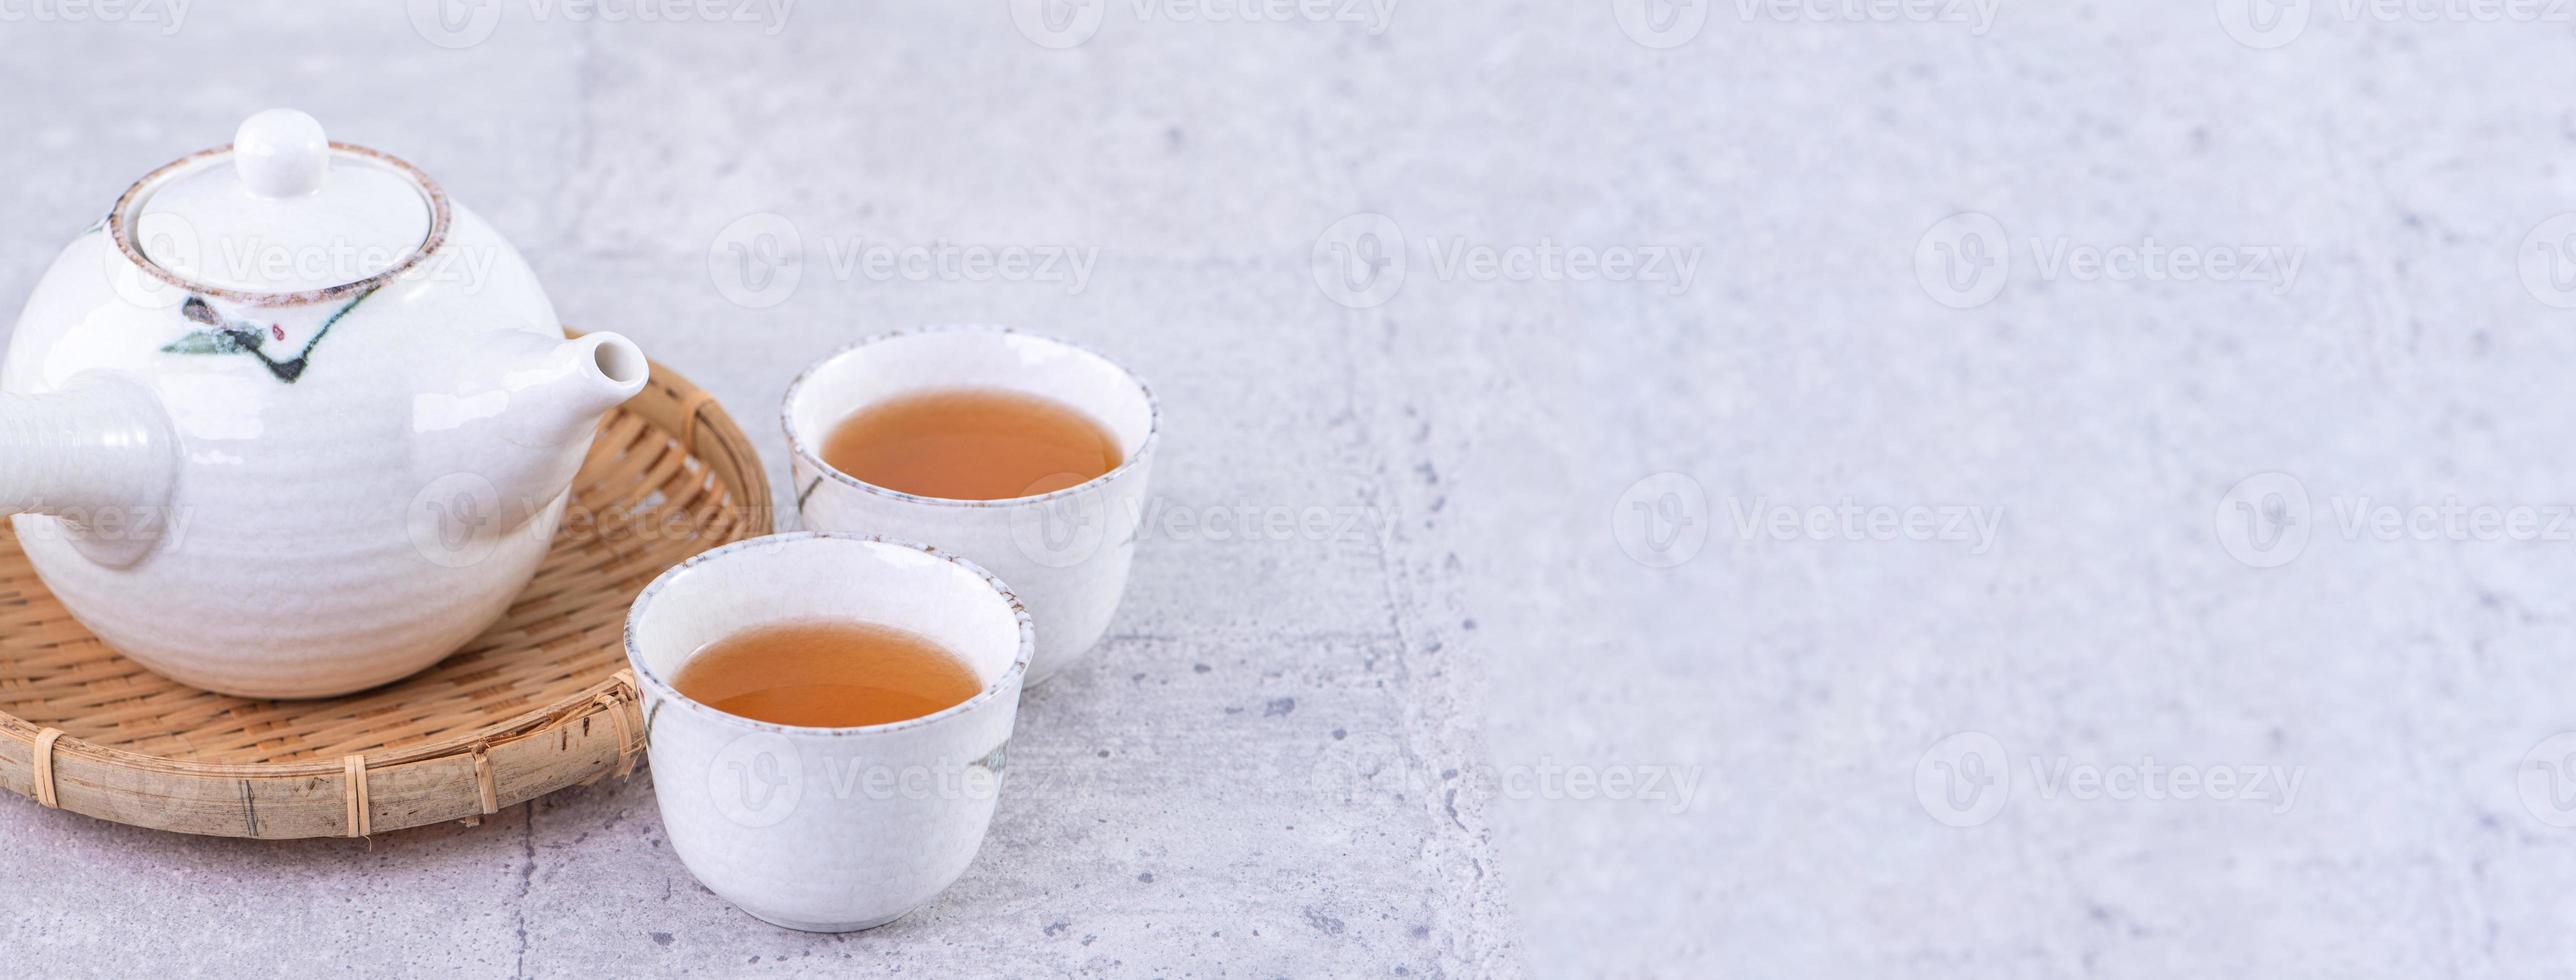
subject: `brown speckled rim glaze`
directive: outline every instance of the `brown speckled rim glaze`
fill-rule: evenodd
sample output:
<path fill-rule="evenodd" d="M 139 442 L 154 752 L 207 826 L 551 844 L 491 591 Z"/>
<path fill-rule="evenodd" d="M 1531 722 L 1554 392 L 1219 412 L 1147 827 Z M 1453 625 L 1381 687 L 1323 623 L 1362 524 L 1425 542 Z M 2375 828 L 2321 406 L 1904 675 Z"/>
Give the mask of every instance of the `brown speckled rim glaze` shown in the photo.
<path fill-rule="evenodd" d="M 632 605 L 622 635 L 628 663 L 641 683 L 663 699 L 663 703 L 680 705 L 687 711 L 731 725 L 784 735 L 807 736 L 869 736 L 935 724 L 993 701 L 1016 677 L 1024 682 L 1034 651 L 1033 620 L 1020 597 L 985 568 L 961 557 L 927 545 L 854 533 L 799 531 L 749 538 L 702 552 L 663 572 L 640 593 Z M 957 566 L 984 581 L 1011 610 L 1017 622 L 1017 650 L 1012 664 L 973 696 L 953 706 L 920 717 L 874 725 L 846 727 L 793 726 L 761 721 L 723 711 L 680 693 L 646 663 L 640 652 L 636 627 L 645 610 L 663 589 L 690 571 L 741 552 L 807 545 L 816 541 L 852 543 L 918 551 Z M 652 720 L 649 715 L 644 722 L 648 747 Z"/>
<path fill-rule="evenodd" d="M 112 241 L 129 262 L 157 280 L 195 294 L 252 307 L 288 306 L 337 300 L 370 291 L 406 273 L 437 252 L 445 242 L 451 221 L 451 205 L 442 188 L 411 163 L 375 149 L 335 141 L 328 145 L 337 153 L 390 169 L 412 181 L 431 210 L 431 224 L 422 242 L 402 261 L 372 277 L 319 289 L 279 293 L 246 291 L 191 281 L 155 263 L 133 242 L 133 208 L 175 177 L 233 153 L 232 146 L 215 147 L 192 153 L 150 172 L 130 186 L 114 204 L 106 222 Z"/>
<path fill-rule="evenodd" d="M 809 365 L 790 385 L 781 403 L 781 424 L 792 453 L 812 465 L 820 474 L 841 484 L 871 494 L 926 505 L 971 508 L 1020 507 L 1074 495 L 1103 485 L 1148 461 L 1158 445 L 1162 415 L 1158 401 L 1149 384 L 1123 364 L 1081 344 L 1051 336 L 1022 331 L 1006 326 L 966 324 L 915 327 L 875 335 L 839 349 Z M 824 367 L 864 348 L 913 336 L 942 333 L 975 333 L 1023 337 L 1067 348 L 1096 359 L 1124 376 L 1144 397 L 1148 413 L 1148 430 L 1136 450 L 1110 471 L 1083 483 L 1043 494 L 986 500 L 947 498 L 912 494 L 859 480 L 828 464 L 800 433 L 793 412 L 806 383 Z M 806 492 L 800 490 L 797 502 L 801 514 Z"/>

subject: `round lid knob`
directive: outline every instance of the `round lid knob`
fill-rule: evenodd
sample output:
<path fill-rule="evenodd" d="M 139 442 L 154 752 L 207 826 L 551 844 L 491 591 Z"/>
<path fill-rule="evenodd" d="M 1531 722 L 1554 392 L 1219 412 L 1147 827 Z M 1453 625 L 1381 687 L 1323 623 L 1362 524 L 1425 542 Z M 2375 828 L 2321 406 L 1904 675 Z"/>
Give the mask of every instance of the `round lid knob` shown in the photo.
<path fill-rule="evenodd" d="M 284 108 L 267 109 L 248 118 L 236 129 L 233 162 L 239 178 L 254 192 L 266 197 L 302 196 L 321 189 L 328 174 L 330 147 L 320 123 L 305 112 Z"/>
<path fill-rule="evenodd" d="M 333 149 L 318 121 L 297 110 L 279 108 L 256 113 L 238 126 L 228 163 L 219 157 L 181 166 L 130 208 L 134 236 L 145 258 L 194 287 L 288 296 L 367 280 L 405 263 L 425 245 L 434 223 L 434 194 L 410 167 L 371 152 Z"/>

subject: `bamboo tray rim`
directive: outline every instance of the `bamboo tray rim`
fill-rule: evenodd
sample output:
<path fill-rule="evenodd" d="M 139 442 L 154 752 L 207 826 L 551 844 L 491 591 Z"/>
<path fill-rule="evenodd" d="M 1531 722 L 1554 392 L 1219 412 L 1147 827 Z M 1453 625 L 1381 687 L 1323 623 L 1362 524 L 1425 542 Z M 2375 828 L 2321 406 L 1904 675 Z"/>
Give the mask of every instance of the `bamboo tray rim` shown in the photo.
<path fill-rule="evenodd" d="M 632 681 L 621 675 L 593 685 L 582 693 L 523 713 L 469 734 L 448 736 L 416 746 L 363 754 L 370 771 L 469 753 L 479 744 L 492 745 L 527 737 L 595 711 L 604 695 L 631 709 L 639 699 Z M 67 733 L 60 735 L 51 752 L 57 765 L 67 756 L 86 756 L 121 764 L 120 768 L 177 775 L 225 778 L 297 778 L 345 773 L 343 761 L 263 763 L 220 763 L 194 762 L 86 741 Z M 36 725 L 0 710 L 0 729 L 24 738 L 30 748 L 43 731 L 62 729 Z"/>
<path fill-rule="evenodd" d="M 641 758 L 645 734 L 641 693 L 620 652 L 600 678 L 564 696 L 464 730 L 362 753 L 274 762 L 204 761 L 86 740 L 53 725 L 42 725 L 15 714 L 16 703 L 0 697 L 0 785 L 43 805 L 118 823 L 190 834 L 278 839 L 359 836 L 456 820 L 473 823 L 501 809 L 610 774 L 627 775 Z M 681 474 L 693 465 L 728 498 L 719 504 L 737 519 L 725 530 L 701 529 L 683 543 L 692 552 L 769 533 L 774 529 L 770 483 L 757 453 L 736 422 L 712 396 L 658 362 L 651 362 L 646 389 L 610 413 L 601 428 L 622 414 L 632 414 L 682 456 Z M 566 733 L 561 748 L 540 753 L 535 762 L 513 762 L 509 775 L 546 770 L 550 763 L 580 755 L 604 756 L 505 793 L 502 754 L 559 731 Z M 299 809 L 294 830 L 263 834 L 253 781 L 283 788 L 295 797 L 286 803 Z M 408 775 L 461 760 L 468 764 L 452 774 L 429 773 L 430 786 L 400 786 L 413 810 L 374 816 L 367 809 L 383 810 L 389 774 Z M 234 780 L 240 784 L 241 820 L 217 822 L 172 811 L 220 807 L 213 794 L 175 792 Z M 272 703 L 326 705 L 347 699 L 382 696 L 439 669 L 435 666 L 417 676 L 343 697 Z M 335 832 L 313 833 L 315 810 L 325 803 L 336 814 L 345 799 L 349 814 Z M 598 750 L 587 722 L 606 714 L 614 734 L 614 756 Z M 83 772 L 81 802 L 100 804 L 82 808 L 63 798 L 67 765 Z M 616 491 L 658 493 L 665 487 L 649 481 L 650 465 Z M 155 787 L 106 778 L 119 774 L 189 781 Z M 522 599 L 549 582 L 542 572 L 521 589 Z M 477 797 L 474 813 L 455 814 L 457 799 Z M 577 726 L 583 739 L 576 753 L 571 730 Z M 652 578 L 632 577 L 637 592 Z M 471 716 L 474 704 L 448 710 Z M 420 818 L 422 808 L 448 814 Z M 556 547 L 567 529 L 557 526 Z"/>

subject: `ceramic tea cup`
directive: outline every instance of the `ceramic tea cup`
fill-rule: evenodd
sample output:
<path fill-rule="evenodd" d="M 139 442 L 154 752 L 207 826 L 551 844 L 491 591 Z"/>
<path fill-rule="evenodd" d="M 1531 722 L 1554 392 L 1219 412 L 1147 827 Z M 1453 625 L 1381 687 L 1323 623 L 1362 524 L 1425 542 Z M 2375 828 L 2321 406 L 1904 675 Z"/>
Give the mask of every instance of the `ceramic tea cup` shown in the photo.
<path fill-rule="evenodd" d="M 1020 693 L 1033 648 L 1030 616 L 1007 588 L 982 568 L 930 548 L 853 535 L 798 533 L 750 539 L 705 552 L 663 573 L 636 600 L 625 628 L 627 654 L 643 695 L 649 759 L 657 801 L 672 848 L 703 885 L 752 915 L 779 926 L 811 932 L 846 932 L 882 925 L 925 903 L 958 878 L 977 854 L 993 814 Z M 817 619 L 862 621 L 912 631 L 959 656 L 984 686 L 957 706 L 905 721 L 847 729 L 776 725 L 731 714 L 679 694 L 671 682 L 688 660 L 712 642 L 754 627 Z"/>
<path fill-rule="evenodd" d="M 802 525 L 809 529 L 882 535 L 946 548 L 993 571 L 1019 595 L 1037 623 L 1038 643 L 1028 682 L 1041 683 L 1080 660 L 1107 631 L 1128 580 L 1159 429 L 1159 407 L 1143 382 L 1109 359 L 1073 344 L 1000 327 L 930 327 L 878 336 L 844 349 L 809 368 L 790 386 L 782 412 Z M 1123 453 L 1122 464 L 1093 480 L 1050 493 L 996 500 L 967 500 L 920 496 L 867 483 L 831 467 L 820 453 L 826 435 L 850 414 L 891 399 L 957 387 L 995 389 L 1042 397 L 1078 410 L 1105 429 Z"/>

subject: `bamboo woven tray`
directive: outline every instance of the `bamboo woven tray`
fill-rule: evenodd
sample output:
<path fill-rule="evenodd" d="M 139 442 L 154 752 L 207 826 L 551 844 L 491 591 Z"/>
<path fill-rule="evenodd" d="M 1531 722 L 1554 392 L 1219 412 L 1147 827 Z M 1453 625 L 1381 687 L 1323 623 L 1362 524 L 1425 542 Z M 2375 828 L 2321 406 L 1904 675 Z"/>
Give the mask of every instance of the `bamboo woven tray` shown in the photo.
<path fill-rule="evenodd" d="M 704 391 L 655 363 L 646 390 L 608 416 L 573 486 L 574 500 L 535 578 L 501 621 L 454 656 L 398 684 L 336 699 L 272 702 L 209 693 L 172 682 L 111 651 L 68 615 L 37 579 L 6 522 L 0 520 L 0 786 L 46 805 L 125 824 L 195 834 L 259 838 L 354 836 L 482 816 L 573 784 L 630 771 L 642 752 L 636 693 L 624 662 L 622 628 L 631 600 L 659 572 L 711 546 L 772 531 L 770 489 L 756 454 L 739 427 Z"/>

